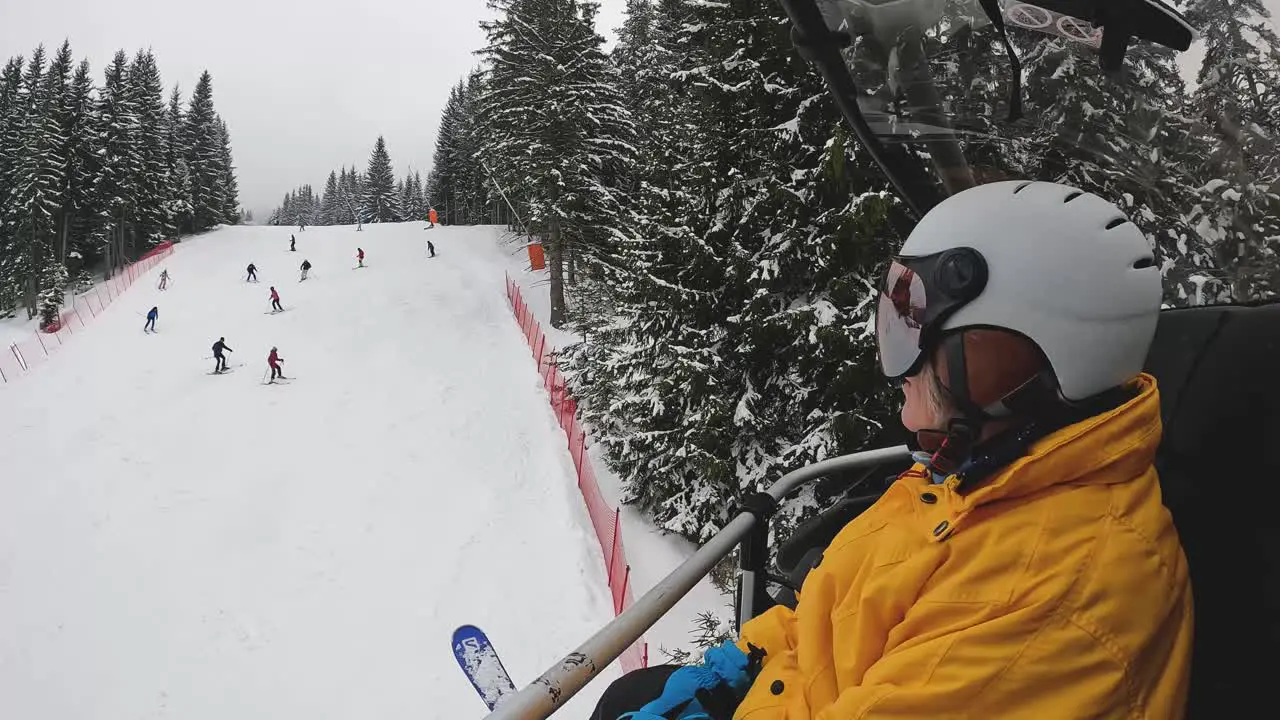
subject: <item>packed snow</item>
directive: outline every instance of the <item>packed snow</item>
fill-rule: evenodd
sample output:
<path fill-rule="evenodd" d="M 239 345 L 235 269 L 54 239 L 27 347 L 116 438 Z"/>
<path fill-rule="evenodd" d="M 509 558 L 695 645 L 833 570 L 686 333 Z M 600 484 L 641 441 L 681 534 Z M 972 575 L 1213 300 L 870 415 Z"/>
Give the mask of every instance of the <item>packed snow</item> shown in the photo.
<path fill-rule="evenodd" d="M 571 459 L 520 331 L 504 302 L 503 271 L 512 261 L 491 228 L 448 228 L 406 224 L 353 227 L 228 227 L 186 242 L 31 375 L 0 390 L 0 717 L 48 720 L 168 718 L 397 719 L 482 717 L 486 709 L 451 655 L 452 629 L 468 622 L 486 629 L 519 686 L 529 681 L 613 617 L 602 559 L 574 479 Z M 613 676 L 616 665 L 556 717 L 583 718 Z M 290 384 L 265 385 L 266 356 L 277 345 Z M 226 337 L 232 373 L 214 376 L 210 346 Z M 286 313 L 269 315 L 269 285 L 278 287 Z M 159 307 L 158 334 L 143 334 L 144 314 Z M 244 282 L 248 263 L 259 267 L 260 284 Z M 307 282 L 297 281 L 304 257 L 314 265 Z M 163 268 L 170 269 L 170 290 L 155 289 Z M 357 245 L 365 249 L 367 268 L 355 270 Z M 439 256 L 426 258 L 425 240 L 433 240 Z"/>

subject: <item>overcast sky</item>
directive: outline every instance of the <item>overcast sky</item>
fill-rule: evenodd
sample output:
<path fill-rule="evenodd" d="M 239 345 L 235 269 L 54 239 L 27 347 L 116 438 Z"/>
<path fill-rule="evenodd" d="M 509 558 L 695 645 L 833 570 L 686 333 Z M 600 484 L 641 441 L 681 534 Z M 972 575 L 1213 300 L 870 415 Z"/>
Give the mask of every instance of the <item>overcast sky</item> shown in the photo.
<path fill-rule="evenodd" d="M 0 61 L 42 43 L 51 51 L 69 37 L 77 59 L 89 58 L 99 87 L 106 62 L 121 47 L 131 56 L 140 46 L 153 48 L 166 86 L 179 82 L 186 98 L 205 67 L 213 74 L 215 106 L 230 127 L 241 202 L 262 221 L 288 189 L 307 182 L 321 191 L 329 170 L 352 162 L 363 169 L 378 134 L 385 136 L 398 178 L 408 169 L 428 170 L 439 118 L 451 86 L 479 60 L 472 54 L 485 41 L 477 22 L 489 15 L 484 0 L 45 0 L 0 0 Z M 625 0 L 603 0 L 599 28 L 608 38 L 621 20 Z"/>
<path fill-rule="evenodd" d="M 103 68 L 118 47 L 132 55 L 140 46 L 154 49 L 166 85 L 180 83 L 186 96 L 206 67 L 214 77 L 215 105 L 230 128 L 242 202 L 262 220 L 290 188 L 309 182 L 321 191 L 329 170 L 343 164 L 364 167 L 377 135 L 384 134 L 398 177 L 410 169 L 427 172 L 441 111 L 451 86 L 478 62 L 473 53 L 485 41 L 477 23 L 489 15 L 484 0 L 99 0 L 0 0 L 0 60 L 19 53 L 27 55 L 38 42 L 51 49 L 69 37 L 77 58 L 88 57 L 100 86 Z M 621 23 L 626 0 L 602 0 L 598 30 L 610 40 Z M 1280 0 L 1263 0 L 1274 14 L 1280 14 Z M 1185 58 L 1198 64 L 1198 55 Z"/>

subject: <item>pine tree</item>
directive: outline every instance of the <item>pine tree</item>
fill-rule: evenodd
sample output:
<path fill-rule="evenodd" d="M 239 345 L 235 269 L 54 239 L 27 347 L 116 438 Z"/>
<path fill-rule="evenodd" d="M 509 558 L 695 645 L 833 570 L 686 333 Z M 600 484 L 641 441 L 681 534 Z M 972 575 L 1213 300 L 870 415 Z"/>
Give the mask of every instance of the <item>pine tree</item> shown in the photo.
<path fill-rule="evenodd" d="M 219 116 L 216 121 L 216 134 L 218 147 L 217 162 L 221 202 L 221 213 L 219 221 L 228 224 L 235 224 L 239 222 L 241 216 L 238 198 L 238 184 L 235 176 L 229 132 L 224 121 Z"/>
<path fill-rule="evenodd" d="M 191 178 L 192 198 L 193 232 L 204 231 L 224 220 L 225 206 L 224 184 L 226 180 L 222 150 L 223 137 L 219 133 L 218 120 L 213 105 L 211 76 L 206 70 L 201 76 L 193 93 L 187 113 L 184 134 L 185 157 Z"/>
<path fill-rule="evenodd" d="M 62 143 L 57 152 L 58 160 L 64 164 L 60 169 L 62 175 L 58 192 L 60 205 L 54 216 L 55 254 L 59 263 L 66 263 L 69 233 L 74 216 L 72 204 L 72 192 L 75 178 L 69 167 L 75 154 L 76 139 L 73 133 L 74 96 L 71 82 L 74 62 L 69 41 L 64 41 L 50 66 L 46 77 L 47 99 L 47 112 L 51 115 L 61 134 Z"/>
<path fill-rule="evenodd" d="M 1201 201 L 1192 219 L 1212 246 L 1217 265 L 1227 272 L 1229 296 L 1239 300 L 1250 300 L 1280 293 L 1280 141 L 1280 122 L 1276 109 L 1280 102 L 1280 40 L 1270 22 L 1271 14 L 1260 0 L 1204 0 L 1189 7 L 1187 18 L 1200 31 L 1205 43 L 1205 57 L 1198 74 L 1198 87 L 1190 103 L 1192 112 L 1208 126 L 1206 133 L 1218 140 L 1202 157 L 1194 176 L 1210 180 L 1200 188 Z"/>
<path fill-rule="evenodd" d="M 325 225 L 335 225 L 340 218 L 338 190 L 338 176 L 336 172 L 331 171 L 326 182 L 322 200 L 318 224 Z"/>
<path fill-rule="evenodd" d="M 55 262 L 56 215 L 61 207 L 66 161 L 61 155 L 65 140 L 63 129 L 57 124 L 57 114 L 52 106 L 61 102 L 61 84 L 66 79 L 46 74 L 44 48 L 40 45 L 32 54 L 22 78 L 20 97 L 22 118 L 11 125 L 9 134 L 20 136 L 20 153 L 10 178 L 12 183 L 3 220 L 10 241 L 5 253 L 12 257 L 12 269 L 20 282 L 29 318 L 36 316 L 38 295 L 42 290 L 41 281 L 51 276 L 43 272 L 51 262 Z"/>
<path fill-rule="evenodd" d="M 180 89 L 176 84 L 171 93 L 165 121 L 165 158 L 170 180 L 166 218 L 166 232 L 173 234 L 192 231 L 192 184 L 190 172 L 187 164 L 184 141 L 185 135 L 185 120 Z"/>
<path fill-rule="evenodd" d="M 410 213 L 410 219 L 415 220 L 422 220 L 426 218 L 426 208 L 423 183 L 420 172 L 415 171 L 412 181 L 411 191 L 411 199 L 412 205 Z"/>
<path fill-rule="evenodd" d="M 128 85 L 137 122 L 136 148 L 137 152 L 136 176 L 130 181 L 135 189 L 136 202 L 134 220 L 139 242 L 146 248 L 164 240 L 169 222 L 171 181 L 167 156 L 167 141 L 169 114 L 163 101 L 163 86 L 154 57 L 150 52 L 138 51 L 128 71 Z"/>
<path fill-rule="evenodd" d="M 100 152 L 102 136 L 99 108 L 94 98 L 94 87 L 89 63 L 86 59 L 80 63 L 72 80 L 67 101 L 69 120 L 65 156 L 67 160 L 67 190 L 64 200 L 64 209 L 68 218 L 64 248 L 73 268 L 78 269 L 99 259 L 101 250 L 97 235 L 102 221 L 101 212 L 95 203 L 99 196 L 98 185 L 102 167 Z"/>
<path fill-rule="evenodd" d="M 40 280 L 40 291 L 37 306 L 41 327 L 48 327 L 57 323 L 60 319 L 65 296 L 65 289 L 69 279 L 69 274 L 65 265 L 61 262 L 50 252 L 46 257 Z"/>
<path fill-rule="evenodd" d="M 593 265 L 609 262 L 619 238 L 618 228 L 625 223 L 616 178 L 633 163 L 633 122 L 620 97 L 617 80 L 602 50 L 603 39 L 594 31 L 596 4 L 574 0 L 490 0 L 489 6 L 500 14 L 496 21 L 481 23 L 489 41 L 482 53 L 490 62 L 484 95 L 478 100 L 484 139 L 483 155 L 493 159 L 491 167 L 510 192 L 525 202 L 530 230 L 542 236 L 551 276 L 551 325 L 562 328 L 567 319 L 565 267 L 580 259 L 586 272 L 605 272 Z"/>
<path fill-rule="evenodd" d="M 441 210 L 445 222 L 451 224 L 469 224 L 475 221 L 473 209 L 476 200 L 468 179 L 477 173 L 472 167 L 478 162 L 474 156 L 477 145 L 474 130 L 474 101 L 468 95 L 467 84 L 461 80 L 451 91 L 442 114 L 440 127 L 437 136 L 432 168 L 428 176 L 427 202 Z"/>
<path fill-rule="evenodd" d="M 395 191 L 395 217 L 397 222 L 402 222 L 408 219 L 408 213 L 411 203 L 407 181 L 403 179 L 396 182 Z"/>
<path fill-rule="evenodd" d="M 20 55 L 9 60 L 0 74 L 0 201 L 8 200 L 14 186 L 16 169 L 22 154 L 21 122 L 24 112 L 24 100 L 21 93 L 22 75 L 24 60 Z M 7 224 L 6 203 L 0 202 L 0 318 L 12 317 L 17 307 L 22 286 L 22 281 L 18 274 L 17 262 L 19 256 L 15 240 Z"/>
<path fill-rule="evenodd" d="M 383 137 L 379 136 L 368 163 L 367 178 L 362 192 L 359 196 L 361 200 L 361 220 L 372 223 L 395 222 L 397 217 L 395 186 L 395 181 L 391 163 Z"/>
<path fill-rule="evenodd" d="M 136 204 L 136 189 L 134 182 L 142 173 L 138 147 L 138 121 L 132 95 L 128 87 L 126 56 L 122 50 L 117 52 L 106 72 L 105 84 L 99 97 L 100 141 L 102 162 L 94 205 L 100 209 L 104 222 L 100 230 L 107 256 L 107 271 L 121 267 L 126 260 L 130 225 L 133 221 Z"/>
<path fill-rule="evenodd" d="M 609 305 L 617 311 L 588 332 L 591 342 L 572 349 L 572 380 L 612 466 L 624 480 L 628 499 L 641 505 L 665 528 L 702 541 L 721 525 L 737 498 L 763 488 L 787 470 L 864 445 L 877 436 L 891 413 L 882 380 L 875 375 L 874 346 L 862 329 L 870 321 L 866 292 L 890 249 L 892 201 L 882 178 L 855 153 L 832 106 L 810 100 L 824 93 L 819 79 L 795 57 L 780 9 L 765 0 L 729 4 L 691 3 L 669 0 L 652 7 L 636 1 L 620 36 L 617 61 L 640 132 L 638 169 L 629 179 L 635 231 L 618 263 L 625 271 L 610 275 Z"/>

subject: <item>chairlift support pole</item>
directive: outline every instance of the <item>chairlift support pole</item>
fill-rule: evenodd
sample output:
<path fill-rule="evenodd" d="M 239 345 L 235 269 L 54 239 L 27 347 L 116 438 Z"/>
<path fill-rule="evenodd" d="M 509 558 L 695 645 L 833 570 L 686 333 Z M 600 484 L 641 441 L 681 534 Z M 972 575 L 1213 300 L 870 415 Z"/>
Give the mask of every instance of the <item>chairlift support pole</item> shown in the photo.
<path fill-rule="evenodd" d="M 627 649 L 665 614 L 742 541 L 746 539 L 758 521 L 752 513 L 744 511 L 737 515 L 715 536 L 629 608 L 576 649 L 546 671 L 536 680 L 505 700 L 487 716 L 486 720 L 539 720 L 549 717 Z M 827 460 L 788 473 L 766 491 L 776 501 L 780 501 L 793 490 L 806 483 L 835 473 L 866 468 L 904 459 L 910 455 L 905 445 L 857 453 Z"/>
<path fill-rule="evenodd" d="M 481 165 L 490 181 L 498 191 L 506 204 L 513 214 L 523 233 L 528 237 L 529 233 L 526 226 L 501 186 L 483 158 L 481 158 Z"/>

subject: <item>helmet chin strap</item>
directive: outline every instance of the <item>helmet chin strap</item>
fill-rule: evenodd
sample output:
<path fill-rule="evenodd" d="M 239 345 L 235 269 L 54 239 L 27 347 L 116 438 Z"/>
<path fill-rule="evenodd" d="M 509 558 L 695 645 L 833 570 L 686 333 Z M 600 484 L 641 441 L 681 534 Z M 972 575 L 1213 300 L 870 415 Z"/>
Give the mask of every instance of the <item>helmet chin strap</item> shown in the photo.
<path fill-rule="evenodd" d="M 948 334 L 941 341 L 941 349 L 947 363 L 948 381 L 943 387 L 960 411 L 960 416 L 949 419 L 946 430 L 926 430 L 916 434 L 921 446 L 927 448 L 925 435 L 933 437 L 942 436 L 933 453 L 930 464 L 932 470 L 948 476 L 956 472 L 971 455 L 974 447 L 980 438 L 983 428 L 993 417 L 973 401 L 969 395 L 967 368 L 964 346 L 964 331 Z"/>

